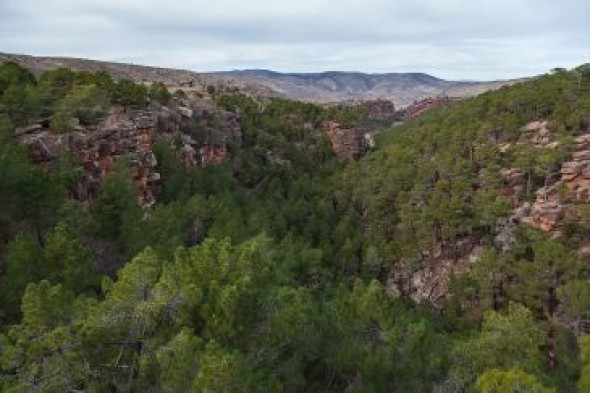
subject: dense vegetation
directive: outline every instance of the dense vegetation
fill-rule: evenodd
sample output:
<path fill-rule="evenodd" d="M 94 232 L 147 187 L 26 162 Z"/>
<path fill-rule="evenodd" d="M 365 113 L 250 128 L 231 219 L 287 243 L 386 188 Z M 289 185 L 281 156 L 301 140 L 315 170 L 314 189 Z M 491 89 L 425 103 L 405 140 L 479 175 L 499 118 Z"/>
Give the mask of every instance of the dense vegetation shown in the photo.
<path fill-rule="evenodd" d="M 521 167 L 528 172 L 527 198 L 567 156 L 571 137 L 588 129 L 590 122 L 590 68 L 586 66 L 567 72 L 563 70 L 435 111 L 381 135 L 377 151 L 350 165 L 334 158 L 328 140 L 311 134 L 325 118 L 354 123 L 360 113 L 330 111 L 308 104 L 273 99 L 263 105 L 241 94 L 217 95 L 217 104 L 239 113 L 243 144 L 232 148 L 229 162 L 204 169 L 183 167 L 171 147 L 161 142 L 156 147 L 162 187 L 158 205 L 145 213 L 137 204 L 128 169 L 123 165 L 107 178 L 96 201 L 90 206 L 69 197 L 78 177 L 76 159 L 64 156 L 50 171 L 36 166 L 12 136 L 14 128 L 34 118 L 49 118 L 54 132 L 69 132 L 74 118 L 84 125 L 98 122 L 112 103 L 141 108 L 149 98 L 165 103 L 172 98 L 163 86 L 146 87 L 129 81 L 114 81 L 107 75 L 55 70 L 36 77 L 11 63 L 0 65 L 0 302 L 0 390 L 8 392 L 341 392 L 590 392 L 590 340 L 566 322 L 590 319 L 590 289 L 587 260 L 580 260 L 574 249 L 584 238 L 584 228 L 576 228 L 578 235 L 558 241 L 530 229 L 518 228 L 510 250 L 497 249 L 492 240 L 500 220 L 509 214 L 509 204 L 500 194 L 499 168 Z M 385 288 L 388 275 L 397 269 L 420 270 L 423 250 L 476 233 L 489 246 L 471 271 L 452 279 L 452 295 L 439 309 L 391 295 Z M 526 143 L 515 144 L 508 154 L 499 154 L 498 144 L 522 140 L 521 125 L 535 119 L 550 119 L 561 148 L 533 150 Z"/>

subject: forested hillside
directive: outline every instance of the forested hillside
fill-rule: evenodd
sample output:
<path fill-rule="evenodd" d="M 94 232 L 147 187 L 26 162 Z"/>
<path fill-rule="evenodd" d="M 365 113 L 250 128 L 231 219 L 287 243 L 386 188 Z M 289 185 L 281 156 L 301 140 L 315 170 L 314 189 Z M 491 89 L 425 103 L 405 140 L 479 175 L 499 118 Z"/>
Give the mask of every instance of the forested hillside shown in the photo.
<path fill-rule="evenodd" d="M 168 90 L 160 84 L 145 86 L 97 73 L 51 70 L 36 77 L 13 63 L 0 65 L 0 201 L 0 390 L 8 392 L 551 392 L 590 392 L 590 231 L 590 186 L 585 174 L 590 128 L 590 66 L 555 71 L 539 78 L 436 109 L 379 135 L 376 148 L 354 162 L 337 157 L 323 123 L 334 120 L 348 130 L 364 120 L 362 110 L 325 108 L 286 100 L 259 100 L 239 93 L 213 92 L 207 102 Z"/>

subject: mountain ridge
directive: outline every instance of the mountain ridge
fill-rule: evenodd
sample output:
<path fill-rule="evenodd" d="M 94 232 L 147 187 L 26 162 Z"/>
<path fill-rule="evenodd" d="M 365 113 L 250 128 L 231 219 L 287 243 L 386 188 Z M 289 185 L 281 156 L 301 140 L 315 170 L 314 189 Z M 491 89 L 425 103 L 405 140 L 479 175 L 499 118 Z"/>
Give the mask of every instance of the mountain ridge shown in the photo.
<path fill-rule="evenodd" d="M 511 80 L 485 81 L 451 81 L 443 79 L 421 72 L 399 73 L 395 72 L 385 73 L 371 73 L 339 71 L 331 71 L 304 73 L 281 73 L 269 70 L 242 70 L 208 73 L 218 77 L 227 82 L 236 81 L 250 85 L 262 86 L 288 98 L 319 103 L 335 102 L 353 100 L 366 100 L 385 99 L 393 101 L 398 107 L 404 107 L 424 98 L 436 96 L 447 96 L 462 98 L 475 95 L 521 81 L 523 79 Z"/>
<path fill-rule="evenodd" d="M 228 71 L 204 72 L 80 58 L 35 56 L 0 52 L 0 61 L 13 61 L 36 73 L 56 68 L 65 67 L 83 71 L 104 71 L 116 78 L 125 78 L 144 83 L 161 82 L 170 87 L 183 87 L 203 91 L 210 85 L 220 88 L 235 88 L 251 94 L 262 96 L 275 96 L 309 102 L 326 103 L 356 100 L 366 100 L 385 99 L 393 101 L 397 107 L 404 107 L 424 98 L 436 96 L 450 96 L 460 98 L 472 96 L 518 82 L 524 79 L 488 81 L 449 81 L 421 72 L 399 73 L 365 73 L 358 71 L 330 71 L 303 73 L 281 72 L 264 69 L 252 69 Z"/>

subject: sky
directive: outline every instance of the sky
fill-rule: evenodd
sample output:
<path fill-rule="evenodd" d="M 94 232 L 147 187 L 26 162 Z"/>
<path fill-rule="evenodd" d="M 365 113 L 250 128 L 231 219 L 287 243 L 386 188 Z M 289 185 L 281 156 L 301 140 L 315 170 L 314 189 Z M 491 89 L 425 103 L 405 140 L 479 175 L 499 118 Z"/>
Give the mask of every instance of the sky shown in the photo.
<path fill-rule="evenodd" d="M 491 80 L 536 75 L 558 67 L 570 68 L 590 61 L 590 0 L 226 0 L 0 0 L 0 52 L 50 56 L 69 56 L 202 71 L 218 71 L 240 69 L 269 69 L 284 72 L 356 71 L 376 73 L 399 72 L 425 72 L 442 78 L 460 80 Z"/>

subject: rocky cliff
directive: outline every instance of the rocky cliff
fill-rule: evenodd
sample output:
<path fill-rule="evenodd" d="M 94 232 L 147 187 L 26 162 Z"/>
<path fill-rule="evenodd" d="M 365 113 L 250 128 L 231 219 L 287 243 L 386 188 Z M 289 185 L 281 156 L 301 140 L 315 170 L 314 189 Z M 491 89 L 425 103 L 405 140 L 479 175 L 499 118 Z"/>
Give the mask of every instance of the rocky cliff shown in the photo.
<path fill-rule="evenodd" d="M 578 203 L 590 203 L 590 132 L 574 137 L 571 153 L 565 162 L 561 163 L 558 169 L 547 176 L 546 185 L 534 191 L 535 199 L 531 202 L 525 201 L 520 197 L 527 186 L 527 172 L 521 168 L 510 168 L 501 170 L 501 175 L 504 179 L 505 183 L 504 195 L 510 196 L 514 208 L 514 212 L 511 218 L 514 222 L 532 226 L 557 237 L 561 236 L 561 230 L 564 223 L 574 219 L 578 216 Z M 531 143 L 535 148 L 554 149 L 560 146 L 560 142 L 553 140 L 548 121 L 536 121 L 523 126 L 523 131 L 527 133 Z"/>
<path fill-rule="evenodd" d="M 221 162 L 227 154 L 227 146 L 241 144 L 241 132 L 236 114 L 223 110 L 204 100 L 193 99 L 174 102 L 168 107 L 153 103 L 142 109 L 131 109 L 120 106 L 112 106 L 107 115 L 99 124 L 92 126 L 76 125 L 72 132 L 58 133 L 52 129 L 48 120 L 43 120 L 15 130 L 15 136 L 27 146 L 34 161 L 42 166 L 51 166 L 63 153 L 71 153 L 79 163 L 82 173 L 74 195 L 77 199 L 91 201 L 96 197 L 102 182 L 109 173 L 113 172 L 119 162 L 125 162 L 129 167 L 138 192 L 138 203 L 146 208 L 155 204 L 160 175 L 157 171 L 157 162 L 154 152 L 154 141 L 161 140 L 175 148 L 180 160 L 187 166 L 197 165 L 206 166 Z"/>
<path fill-rule="evenodd" d="M 413 119 L 427 111 L 430 110 L 447 105 L 458 99 L 454 98 L 451 98 L 447 96 L 440 96 L 438 97 L 428 97 L 422 100 L 416 101 L 404 109 L 404 120 L 408 121 Z"/>
<path fill-rule="evenodd" d="M 464 273 L 480 258 L 484 248 L 481 235 L 474 234 L 434 245 L 432 249 L 424 251 L 418 260 L 403 260 L 390 273 L 386 281 L 388 292 L 395 296 L 406 296 L 418 303 L 426 300 L 436 307 L 441 307 L 449 292 L 449 283 L 452 275 Z"/>
<path fill-rule="evenodd" d="M 569 155 L 557 168 L 546 176 L 546 184 L 536 189 L 530 184 L 529 174 L 526 168 L 502 168 L 499 173 L 504 185 L 499 192 L 512 204 L 512 212 L 508 219 L 498 221 L 493 239 L 494 246 L 499 250 L 507 250 L 513 241 L 513 231 L 519 224 L 538 229 L 556 238 L 563 238 L 565 224 L 580 221 L 580 207 L 590 202 L 590 129 L 586 129 L 584 133 L 573 138 Z M 429 301 L 435 306 L 441 306 L 448 294 L 450 275 L 464 273 L 480 258 L 484 245 L 483 238 L 476 233 L 449 241 L 437 244 L 431 250 L 424 250 L 418 260 L 404 261 L 392 271 L 387 280 L 387 287 L 392 294 L 409 296 L 415 301 Z M 545 120 L 529 122 L 520 128 L 521 140 L 508 143 L 500 143 L 499 148 L 501 154 L 506 154 L 518 144 L 526 144 L 537 150 L 538 154 L 560 148 L 563 141 L 558 141 L 553 133 L 551 123 Z M 578 245 L 578 255 L 590 255 L 590 244 L 585 238 Z M 527 193 L 534 195 L 533 201 L 529 201 L 525 198 Z"/>
<path fill-rule="evenodd" d="M 324 126 L 325 132 L 328 134 L 334 154 L 340 158 L 348 160 L 355 160 L 361 157 L 369 147 L 373 147 L 374 143 L 371 136 L 364 133 L 360 128 L 343 128 L 338 122 L 328 121 Z"/>

